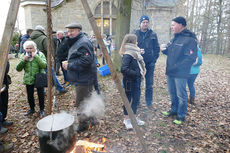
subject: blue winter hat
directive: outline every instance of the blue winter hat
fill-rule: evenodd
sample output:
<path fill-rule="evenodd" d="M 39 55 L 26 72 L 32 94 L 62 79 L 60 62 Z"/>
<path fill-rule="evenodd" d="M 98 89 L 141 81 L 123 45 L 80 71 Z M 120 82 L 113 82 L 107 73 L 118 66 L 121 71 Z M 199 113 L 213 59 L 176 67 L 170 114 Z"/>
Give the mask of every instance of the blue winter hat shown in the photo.
<path fill-rule="evenodd" d="M 177 17 L 172 20 L 173 21 L 183 25 L 185 28 L 187 24 L 186 23 L 186 19 L 184 17 L 180 16 Z"/>
<path fill-rule="evenodd" d="M 143 20 L 148 20 L 149 22 L 149 17 L 147 15 L 143 15 L 142 17 L 141 15 L 140 21 L 140 25 Z"/>

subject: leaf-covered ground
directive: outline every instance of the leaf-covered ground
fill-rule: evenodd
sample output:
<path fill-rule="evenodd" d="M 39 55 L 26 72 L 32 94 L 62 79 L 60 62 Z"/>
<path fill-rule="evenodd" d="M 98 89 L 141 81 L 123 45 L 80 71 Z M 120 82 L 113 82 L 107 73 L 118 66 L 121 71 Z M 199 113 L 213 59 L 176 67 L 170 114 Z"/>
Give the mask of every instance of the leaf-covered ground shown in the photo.
<path fill-rule="evenodd" d="M 170 103 L 165 74 L 165 56 L 161 55 L 157 63 L 155 72 L 154 95 L 154 110 L 149 110 L 145 105 L 145 101 L 143 96 L 144 92 L 142 92 L 141 105 L 138 109 L 138 114 L 140 118 L 144 120 L 146 124 L 140 128 L 146 143 L 150 152 L 173 153 L 191 152 L 208 153 L 212 152 L 215 153 L 217 152 L 230 153 L 230 64 L 230 59 L 215 55 L 204 55 L 203 64 L 201 68 L 201 72 L 196 81 L 196 105 L 192 105 L 188 104 L 188 111 L 185 123 L 179 126 L 172 123 L 173 119 L 161 116 L 161 112 L 170 109 Z M 107 138 L 107 152 L 120 153 L 139 153 L 144 152 L 134 131 L 127 131 L 123 124 L 123 117 L 122 102 L 111 76 L 99 77 L 99 81 L 106 105 L 105 116 L 99 120 L 100 124 L 86 132 L 74 135 L 77 140 L 83 140 L 86 138 L 93 142 L 98 142 L 103 137 Z M 40 120 L 38 102 L 36 95 L 36 109 L 37 113 L 30 117 L 25 117 L 24 114 L 29 109 L 26 97 L 25 87 L 22 83 L 23 72 L 18 72 L 14 69 L 19 59 L 10 60 L 11 66 L 10 73 L 13 83 L 10 85 L 8 119 L 14 122 L 14 125 L 10 127 L 8 133 L 0 136 L 0 139 L 6 142 L 14 142 L 15 146 L 13 153 L 35 153 L 39 152 L 39 144 L 36 129 L 36 123 Z M 58 106 L 54 110 L 55 114 L 58 110 L 75 111 L 74 103 L 75 103 L 74 87 L 68 87 L 68 92 L 63 95 L 57 95 Z M 48 103 L 46 99 L 45 105 L 46 107 L 46 112 L 48 112 Z M 59 80 L 63 79 L 61 76 Z"/>

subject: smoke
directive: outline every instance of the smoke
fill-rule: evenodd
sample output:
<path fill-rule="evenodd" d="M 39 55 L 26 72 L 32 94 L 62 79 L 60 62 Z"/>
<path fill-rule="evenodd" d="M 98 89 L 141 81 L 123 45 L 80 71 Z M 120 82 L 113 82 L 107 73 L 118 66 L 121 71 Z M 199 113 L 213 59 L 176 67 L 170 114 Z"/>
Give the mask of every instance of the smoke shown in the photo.
<path fill-rule="evenodd" d="M 91 96 L 83 101 L 81 106 L 78 109 L 78 111 L 73 111 L 69 112 L 70 114 L 65 113 L 67 112 L 61 111 L 61 113 L 55 114 L 50 115 L 44 118 L 39 121 L 41 123 L 37 124 L 38 130 L 37 134 L 38 134 L 40 140 L 38 141 L 43 141 L 46 143 L 46 147 L 49 146 L 55 147 L 56 150 L 61 151 L 62 151 L 69 147 L 72 143 L 71 141 L 74 133 L 73 126 L 74 118 L 73 120 L 74 115 L 76 117 L 79 111 L 83 114 L 88 117 L 94 117 L 99 118 L 104 116 L 105 110 L 105 105 L 102 96 L 99 95 L 95 92 L 93 92 Z"/>
<path fill-rule="evenodd" d="M 95 92 L 94 91 L 90 97 L 85 99 L 83 102 L 83 103 L 79 108 L 78 110 L 83 114 L 87 116 L 88 117 L 94 117 L 99 118 L 104 116 L 105 110 L 105 106 L 103 98 Z"/>

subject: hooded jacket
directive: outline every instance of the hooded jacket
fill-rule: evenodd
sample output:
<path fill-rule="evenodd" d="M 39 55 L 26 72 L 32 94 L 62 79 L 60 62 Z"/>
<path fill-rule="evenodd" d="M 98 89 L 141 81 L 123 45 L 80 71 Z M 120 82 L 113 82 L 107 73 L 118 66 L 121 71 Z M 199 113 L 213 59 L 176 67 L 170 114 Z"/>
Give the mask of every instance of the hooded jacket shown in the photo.
<path fill-rule="evenodd" d="M 157 34 L 150 29 L 149 29 L 144 33 L 139 29 L 140 30 L 135 30 L 133 33 L 137 36 L 138 40 L 138 44 L 137 44 L 140 49 L 144 49 L 145 54 L 142 54 L 143 57 L 146 65 L 153 63 L 155 64 L 159 56 L 159 53 L 160 49 L 158 41 Z"/>
<path fill-rule="evenodd" d="M 28 40 L 30 36 L 27 34 L 23 35 L 21 38 L 20 49 L 20 53 L 24 53 L 25 51 L 23 48 L 23 44 Z"/>
<path fill-rule="evenodd" d="M 192 65 L 195 61 L 197 56 L 197 45 L 196 38 L 195 34 L 188 30 L 189 29 L 184 29 L 182 32 L 175 34 L 173 39 L 169 42 L 167 47 L 166 50 L 163 51 L 163 53 L 167 55 L 166 71 L 166 75 L 173 77 L 180 78 L 187 78 L 189 75 L 190 70 Z"/>
<path fill-rule="evenodd" d="M 44 32 L 43 32 L 39 30 L 34 30 L 31 35 L 30 38 L 30 39 L 36 43 L 37 45 L 38 50 L 42 52 L 44 52 L 42 53 L 46 56 L 44 57 L 47 57 L 47 37 Z"/>
<path fill-rule="evenodd" d="M 24 71 L 23 84 L 27 85 L 31 85 L 34 84 L 35 79 L 35 75 L 40 72 L 39 71 L 39 69 L 41 73 L 45 73 L 44 69 L 46 68 L 46 59 L 43 53 L 38 51 L 36 55 L 34 57 L 32 61 L 24 61 L 24 56 L 26 55 L 25 53 L 21 55 L 18 65 L 16 66 L 16 70 L 18 71 L 22 71 L 24 68 Z"/>
<path fill-rule="evenodd" d="M 67 72 L 68 78 L 70 82 L 71 83 L 75 85 L 84 85 L 82 86 L 88 85 L 92 85 L 94 82 L 96 78 L 97 73 L 96 70 L 96 65 L 94 61 L 94 53 L 93 46 L 91 42 L 84 34 L 85 33 L 80 32 L 75 38 L 69 38 L 68 41 L 69 47 L 70 47 L 68 55 L 68 67 Z"/>

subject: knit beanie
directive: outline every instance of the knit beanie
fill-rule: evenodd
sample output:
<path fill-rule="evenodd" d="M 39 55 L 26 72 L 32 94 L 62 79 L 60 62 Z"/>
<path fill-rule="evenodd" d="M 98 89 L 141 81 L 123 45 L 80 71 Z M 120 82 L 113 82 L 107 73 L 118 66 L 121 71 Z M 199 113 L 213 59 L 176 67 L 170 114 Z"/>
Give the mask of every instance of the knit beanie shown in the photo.
<path fill-rule="evenodd" d="M 35 28 L 35 30 L 45 31 L 43 30 L 45 30 L 43 26 L 39 25 L 38 24 Z"/>
<path fill-rule="evenodd" d="M 182 24 L 185 28 L 187 24 L 186 23 L 186 19 L 184 17 L 180 16 L 179 16 L 175 18 L 171 21 L 178 22 L 176 23 L 181 24 Z"/>
<path fill-rule="evenodd" d="M 142 17 L 141 15 L 140 21 L 140 25 L 143 20 L 148 20 L 149 22 L 149 17 L 147 15 L 143 15 Z"/>

